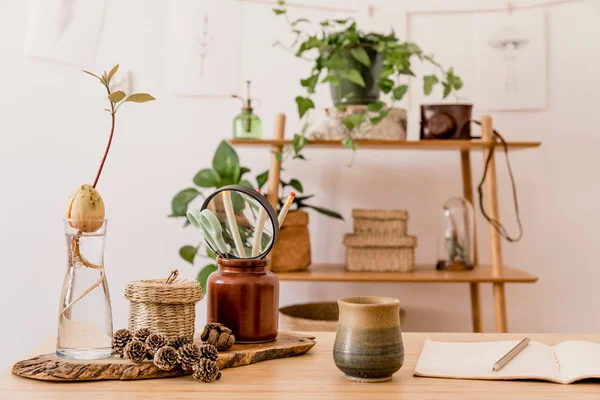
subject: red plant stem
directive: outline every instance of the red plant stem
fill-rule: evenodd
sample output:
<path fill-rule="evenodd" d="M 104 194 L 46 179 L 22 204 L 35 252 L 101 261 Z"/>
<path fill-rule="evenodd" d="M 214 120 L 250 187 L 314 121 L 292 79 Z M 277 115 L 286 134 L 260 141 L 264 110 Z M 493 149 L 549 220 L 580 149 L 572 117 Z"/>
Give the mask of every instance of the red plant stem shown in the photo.
<path fill-rule="evenodd" d="M 108 142 L 105 151 L 100 165 L 93 184 L 93 188 L 96 188 L 99 179 L 108 154 L 110 149 L 113 137 L 115 125 L 115 113 L 114 106 L 113 102 L 109 100 L 111 109 L 111 119 L 112 117 L 111 129 Z M 110 96 L 110 90 L 107 85 L 107 91 Z"/>

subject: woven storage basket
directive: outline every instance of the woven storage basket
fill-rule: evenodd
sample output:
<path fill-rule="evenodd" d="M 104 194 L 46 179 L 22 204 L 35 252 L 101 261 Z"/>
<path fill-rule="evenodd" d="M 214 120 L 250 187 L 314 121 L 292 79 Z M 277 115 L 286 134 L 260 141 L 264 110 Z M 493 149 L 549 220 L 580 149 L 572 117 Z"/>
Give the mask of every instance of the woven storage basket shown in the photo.
<path fill-rule="evenodd" d="M 351 212 L 354 220 L 354 234 L 371 234 L 382 235 L 407 236 L 407 226 L 408 212 L 405 210 L 375 210 L 355 209 Z"/>
<path fill-rule="evenodd" d="M 362 235 L 346 234 L 344 240 L 344 244 L 346 247 L 346 269 L 350 271 L 412 272 L 414 268 L 414 249 L 417 245 L 417 237 L 409 236 L 369 235 Z"/>
<path fill-rule="evenodd" d="M 308 227 L 309 217 L 305 211 L 290 211 L 279 231 L 278 240 L 269 254 L 270 262 L 270 270 L 277 272 L 285 272 L 306 270 L 311 263 L 311 254 L 310 239 Z"/>
<path fill-rule="evenodd" d="M 195 321 L 195 303 L 203 298 L 203 294 L 199 282 L 177 279 L 168 285 L 164 279 L 159 280 L 148 280 L 134 281 L 127 284 L 124 297 L 130 301 L 128 329 L 135 330 L 142 328 L 148 328 L 154 332 L 165 334 L 169 339 L 181 336 L 185 336 L 193 340 Z"/>
<path fill-rule="evenodd" d="M 339 316 L 339 308 L 337 302 L 323 302 L 319 303 L 310 303 L 287 306 L 280 309 L 279 318 L 280 330 L 287 331 L 312 332 L 335 332 L 337 328 L 337 324 Z M 400 321 L 403 322 L 405 313 L 404 309 L 400 309 Z"/>

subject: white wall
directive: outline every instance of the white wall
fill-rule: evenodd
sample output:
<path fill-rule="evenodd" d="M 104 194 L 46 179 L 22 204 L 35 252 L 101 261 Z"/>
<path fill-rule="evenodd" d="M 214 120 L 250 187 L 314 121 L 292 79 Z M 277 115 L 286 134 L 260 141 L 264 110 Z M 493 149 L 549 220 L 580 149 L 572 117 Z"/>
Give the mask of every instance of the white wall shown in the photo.
<path fill-rule="evenodd" d="M 509 327 L 512 332 L 600 332 L 598 284 L 600 249 L 596 244 L 600 210 L 596 203 L 599 137 L 596 122 L 600 61 L 599 2 L 591 1 L 551 9 L 548 13 L 548 109 L 539 112 L 493 113 L 498 128 L 508 139 L 544 141 L 541 149 L 514 153 L 511 158 L 517 179 L 525 236 L 519 244 L 505 245 L 505 262 L 541 276 L 538 284 L 507 287 Z M 28 4 L 15 0 L 0 0 L 0 224 L 0 245 L 4 284 L 0 294 L 3 322 L 0 367 L 5 367 L 56 331 L 57 302 L 64 274 L 65 254 L 61 220 L 65 203 L 72 189 L 92 180 L 104 147 L 109 126 L 101 86 L 74 68 L 24 57 L 22 50 Z M 178 259 L 178 246 L 198 240 L 192 229 L 180 229 L 180 221 L 167 219 L 172 195 L 189 184 L 196 171 L 209 165 L 217 142 L 231 135 L 231 120 L 239 109 L 236 101 L 173 97 L 165 89 L 165 63 L 168 1 L 109 1 L 97 65 L 87 66 L 95 71 L 118 63 L 135 74 L 136 89 L 152 93 L 159 101 L 121 109 L 114 144 L 99 186 L 110 219 L 106 256 L 107 273 L 112 295 L 115 328 L 125 327 L 128 305 L 121 294 L 129 280 L 166 276 L 175 267 L 191 279 L 198 270 Z M 434 262 L 438 206 L 447 198 L 460 192 L 458 154 L 446 153 L 359 151 L 353 168 L 346 168 L 350 154 L 344 151 L 307 150 L 310 161 L 287 165 L 287 172 L 303 181 L 308 193 L 318 193 L 318 204 L 339 210 L 348 218 L 340 223 L 312 214 L 311 226 L 314 262 L 343 261 L 342 235 L 351 230 L 350 210 L 355 207 L 407 208 L 411 213 L 409 231 L 419 237 L 418 262 Z M 246 4 L 244 8 L 243 77 L 253 79 L 256 94 L 264 103 L 257 111 L 264 120 L 265 136 L 271 136 L 273 115 L 284 111 L 288 116 L 288 136 L 298 128 L 293 99 L 299 92 L 298 79 L 309 67 L 270 45 L 276 35 L 286 31 L 282 21 L 274 18 L 268 5 Z M 346 295 L 377 294 L 399 297 L 408 311 L 405 330 L 464 331 L 471 329 L 467 285 L 326 284 L 282 282 L 282 304 L 335 299 Z M 411 37 L 463 74 L 467 95 L 472 91 L 474 54 L 470 48 L 469 16 L 416 17 L 411 22 Z M 240 149 L 242 161 L 258 173 L 268 166 L 268 150 Z M 493 330 L 491 292 L 483 289 L 485 330 Z M 506 174 L 502 172 L 502 216 L 512 216 Z M 474 178 L 479 179 L 482 170 L 478 154 L 474 156 Z M 296 10 L 314 19 L 329 16 L 324 12 Z M 480 240 L 481 261 L 488 261 L 487 241 Z M 204 324 L 204 302 L 198 304 L 198 327 Z M 327 90 L 319 94 L 319 105 L 328 105 Z M 412 116 L 420 99 L 415 89 Z M 479 233 L 488 230 L 483 221 L 479 221 Z"/>

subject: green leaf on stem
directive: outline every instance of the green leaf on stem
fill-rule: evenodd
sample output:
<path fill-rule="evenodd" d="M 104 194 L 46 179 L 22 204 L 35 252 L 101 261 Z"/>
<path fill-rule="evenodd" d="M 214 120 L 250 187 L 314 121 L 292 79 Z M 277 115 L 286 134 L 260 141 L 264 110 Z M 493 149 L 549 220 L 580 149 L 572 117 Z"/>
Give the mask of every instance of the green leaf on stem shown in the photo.
<path fill-rule="evenodd" d="M 291 179 L 288 185 L 291 186 L 299 192 L 302 193 L 303 191 L 303 187 L 301 183 L 296 179 Z"/>
<path fill-rule="evenodd" d="M 308 93 L 312 94 L 315 92 L 315 88 L 318 83 L 319 75 L 319 73 L 313 75 L 308 78 L 304 79 L 301 80 L 301 84 L 302 86 L 307 88 Z"/>
<path fill-rule="evenodd" d="M 202 290 L 203 293 L 206 293 L 206 286 L 209 275 L 218 270 L 218 269 L 217 265 L 213 264 L 208 264 L 200 270 L 196 278 L 196 280 L 200 283 Z"/>
<path fill-rule="evenodd" d="M 300 23 L 310 23 L 310 20 L 306 18 L 299 18 L 297 19 L 290 24 L 293 26 L 295 26 Z"/>
<path fill-rule="evenodd" d="M 376 101 L 378 102 L 375 102 L 368 104 L 367 109 L 370 112 L 378 112 L 383 109 L 386 105 L 386 103 L 381 101 Z"/>
<path fill-rule="evenodd" d="M 189 245 L 185 245 L 187 246 L 184 246 L 179 249 L 179 253 L 180 257 L 191 264 L 193 264 L 194 263 L 194 259 L 198 251 L 198 247 L 196 247 Z"/>
<path fill-rule="evenodd" d="M 386 78 L 390 75 L 394 73 L 394 71 L 393 67 L 389 66 L 384 66 L 381 71 L 379 77 L 382 78 Z"/>
<path fill-rule="evenodd" d="M 387 110 L 381 110 L 378 116 L 370 118 L 370 122 L 374 125 L 378 123 L 386 117 L 388 113 Z"/>
<path fill-rule="evenodd" d="M 329 74 L 320 82 L 323 83 L 329 82 L 335 86 L 339 85 L 340 80 L 338 76 L 334 74 Z"/>
<path fill-rule="evenodd" d="M 443 97 L 444 99 L 450 94 L 452 90 L 452 86 L 449 84 L 445 82 L 443 84 Z"/>
<path fill-rule="evenodd" d="M 117 103 L 121 101 L 122 99 L 126 97 L 126 93 L 121 90 L 119 90 L 114 92 L 113 92 L 108 96 L 109 100 L 113 103 Z"/>
<path fill-rule="evenodd" d="M 239 185 L 247 187 L 251 189 L 255 188 L 254 187 L 252 183 L 245 179 L 243 179 L 238 182 Z"/>
<path fill-rule="evenodd" d="M 313 102 L 310 98 L 306 98 L 299 96 L 294 100 L 296 101 L 299 115 L 301 119 L 309 109 L 315 108 L 315 106 Z"/>
<path fill-rule="evenodd" d="M 277 161 L 281 163 L 283 160 L 283 156 L 281 152 L 275 151 L 271 151 L 274 155 Z"/>
<path fill-rule="evenodd" d="M 275 15 L 281 15 L 286 13 L 286 10 L 284 9 L 280 9 L 274 8 L 273 11 Z"/>
<path fill-rule="evenodd" d="M 364 114 L 360 113 L 354 113 L 348 115 L 344 117 L 343 122 L 346 128 L 351 131 L 356 128 L 360 126 L 365 120 L 366 118 Z M 348 137 L 347 137 L 343 139 L 348 139 Z M 343 145 L 343 140 L 342 143 Z"/>
<path fill-rule="evenodd" d="M 362 87 L 365 87 L 366 85 L 363 78 L 358 70 L 354 69 L 349 69 L 351 70 L 344 70 L 340 72 L 341 77 L 350 81 Z"/>
<path fill-rule="evenodd" d="M 217 256 L 216 253 L 211 250 L 210 247 L 206 246 L 206 256 L 214 260 L 216 260 Z"/>
<path fill-rule="evenodd" d="M 424 76 L 423 81 L 424 79 L 424 94 L 427 95 L 431 94 L 432 91 L 435 84 L 437 84 L 439 81 L 436 75 L 426 75 L 428 76 Z"/>
<path fill-rule="evenodd" d="M 189 203 L 195 199 L 200 193 L 194 188 L 187 188 L 182 190 L 173 197 L 171 205 L 172 211 L 172 215 L 170 216 L 176 217 L 185 216 L 188 208 Z"/>
<path fill-rule="evenodd" d="M 462 79 L 454 74 L 453 68 L 451 68 L 447 71 L 446 76 L 446 81 L 450 86 L 456 90 L 460 90 L 463 86 L 463 84 Z"/>
<path fill-rule="evenodd" d="M 108 82 L 110 83 L 111 78 L 113 77 L 118 70 L 119 68 L 119 64 L 117 64 L 109 71 L 108 76 Z"/>
<path fill-rule="evenodd" d="M 128 102 L 143 103 L 155 100 L 155 99 L 152 95 L 145 93 L 137 93 L 129 96 L 125 99 L 125 102 Z"/>
<path fill-rule="evenodd" d="M 83 72 L 96 78 L 101 82 L 103 83 L 102 79 L 100 77 L 93 73 L 85 70 L 80 70 Z"/>
<path fill-rule="evenodd" d="M 409 43 L 406 43 L 406 47 L 407 51 L 413 54 L 420 54 L 422 51 L 419 46 L 415 43 L 411 42 L 407 42 Z"/>
<path fill-rule="evenodd" d="M 259 189 L 263 189 L 262 188 L 268 180 L 269 172 L 268 170 L 267 170 L 262 173 L 256 176 L 257 186 Z"/>
<path fill-rule="evenodd" d="M 212 188 L 217 187 L 218 183 L 220 182 L 221 178 L 217 171 L 209 168 L 206 168 L 201 170 L 194 176 L 193 181 L 197 186 L 205 188 Z"/>
<path fill-rule="evenodd" d="M 301 44 L 296 54 L 296 57 L 301 57 L 304 52 L 309 50 L 315 48 L 321 47 L 323 44 L 323 42 L 315 36 L 310 36 L 306 41 Z"/>
<path fill-rule="evenodd" d="M 293 150 L 296 155 L 300 153 L 303 148 L 305 147 L 308 142 L 307 138 L 304 136 L 299 134 L 295 134 L 294 136 L 293 145 Z"/>
<path fill-rule="evenodd" d="M 341 220 L 344 220 L 343 216 L 340 214 L 332 210 L 327 209 L 320 207 L 304 204 L 303 203 L 303 207 L 312 209 L 320 213 L 333 218 Z"/>
<path fill-rule="evenodd" d="M 394 86 L 394 81 L 388 78 L 383 78 L 385 79 L 381 79 L 378 81 L 378 85 L 383 92 L 387 94 L 388 93 L 391 91 Z"/>
<path fill-rule="evenodd" d="M 352 57 L 367 67 L 371 67 L 371 61 L 364 47 L 355 47 L 350 50 Z"/>
<path fill-rule="evenodd" d="M 212 163 L 214 169 L 218 174 L 221 179 L 225 179 L 234 183 L 237 183 L 241 175 L 241 169 L 239 163 L 239 158 L 236 152 L 233 148 L 227 141 L 223 140 L 220 143 L 214 155 Z"/>
<path fill-rule="evenodd" d="M 408 89 L 408 85 L 400 85 L 393 90 L 393 98 L 396 100 L 401 100 L 404 96 L 406 93 Z"/>
<path fill-rule="evenodd" d="M 351 137 L 347 136 L 341 140 L 341 142 L 343 147 L 348 148 L 354 148 L 355 144 L 354 140 Z"/>
<path fill-rule="evenodd" d="M 242 176 L 246 173 L 251 172 L 251 170 L 249 168 L 245 167 L 241 167 L 240 170 L 241 176 Z"/>

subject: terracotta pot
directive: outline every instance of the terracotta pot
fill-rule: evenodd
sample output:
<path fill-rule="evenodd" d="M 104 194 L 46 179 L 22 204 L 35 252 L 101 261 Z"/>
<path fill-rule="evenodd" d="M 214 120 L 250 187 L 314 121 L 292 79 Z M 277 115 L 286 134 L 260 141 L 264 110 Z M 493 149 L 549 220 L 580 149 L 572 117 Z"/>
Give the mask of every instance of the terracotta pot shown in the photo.
<path fill-rule="evenodd" d="M 269 254 L 270 262 L 270 269 L 275 272 L 299 271 L 306 270 L 311 263 L 311 259 L 310 238 L 308 228 L 308 214 L 300 210 L 289 212 L 279 232 L 278 240 Z"/>
<path fill-rule="evenodd" d="M 207 318 L 208 322 L 222 323 L 233 331 L 236 338 L 236 343 L 257 343 L 273 341 L 278 335 L 279 281 L 275 274 L 267 270 L 268 260 L 260 259 L 227 259 L 217 258 L 218 269 L 209 276 L 207 283 Z"/>
<path fill-rule="evenodd" d="M 362 296 L 339 299 L 340 316 L 334 345 L 333 354 L 335 364 L 344 374 L 347 379 L 360 382 L 384 382 L 392 379 L 392 375 L 400 369 L 404 360 L 404 351 L 399 319 L 400 301 L 393 298 L 373 296 Z"/>

